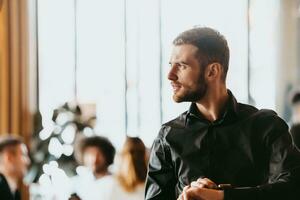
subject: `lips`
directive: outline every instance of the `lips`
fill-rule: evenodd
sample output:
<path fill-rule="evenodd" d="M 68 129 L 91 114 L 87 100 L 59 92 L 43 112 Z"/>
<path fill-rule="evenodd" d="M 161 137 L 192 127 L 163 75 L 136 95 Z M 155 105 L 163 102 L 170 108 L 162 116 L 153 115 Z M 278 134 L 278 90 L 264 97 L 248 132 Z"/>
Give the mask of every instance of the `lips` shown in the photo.
<path fill-rule="evenodd" d="M 174 92 L 178 91 L 181 87 L 181 85 L 177 83 L 173 83 L 172 81 L 171 85 L 173 89 Z"/>

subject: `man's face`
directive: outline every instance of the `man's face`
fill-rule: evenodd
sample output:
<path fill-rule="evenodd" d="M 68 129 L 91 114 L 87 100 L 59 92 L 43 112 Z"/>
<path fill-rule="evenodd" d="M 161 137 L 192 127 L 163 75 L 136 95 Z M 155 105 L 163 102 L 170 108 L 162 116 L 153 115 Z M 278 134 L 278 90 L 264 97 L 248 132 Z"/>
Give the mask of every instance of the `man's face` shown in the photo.
<path fill-rule="evenodd" d="M 107 170 L 106 161 L 104 156 L 102 152 L 96 147 L 91 146 L 91 147 L 86 147 L 83 153 L 83 164 L 87 167 L 91 169 L 94 174 L 100 173 L 106 170 Z"/>
<path fill-rule="evenodd" d="M 205 79 L 204 73 L 201 69 L 201 67 L 197 58 L 196 55 L 198 48 L 192 45 L 188 44 L 181 45 L 173 46 L 173 50 L 171 56 L 170 62 L 171 68 L 168 75 L 169 81 L 170 79 L 173 90 L 173 98 L 175 102 L 182 102 L 186 101 L 191 102 L 195 102 L 200 100 L 206 95 L 207 85 Z"/>
<path fill-rule="evenodd" d="M 8 167 L 11 174 L 21 179 L 26 175 L 28 169 L 29 163 L 30 165 L 30 160 L 28 156 L 28 152 L 26 147 L 24 144 L 20 144 L 16 146 L 14 151 L 9 151 L 6 153 L 10 154 L 9 157 L 9 163 L 7 167 Z"/>

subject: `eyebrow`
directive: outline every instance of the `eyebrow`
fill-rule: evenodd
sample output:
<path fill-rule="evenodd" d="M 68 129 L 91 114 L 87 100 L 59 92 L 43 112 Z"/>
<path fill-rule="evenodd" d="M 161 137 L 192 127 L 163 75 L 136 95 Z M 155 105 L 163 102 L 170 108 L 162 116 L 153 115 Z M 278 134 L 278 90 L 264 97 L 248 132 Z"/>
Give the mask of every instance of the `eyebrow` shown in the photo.
<path fill-rule="evenodd" d="M 181 64 L 188 65 L 188 63 L 186 62 L 180 61 L 182 62 L 173 62 L 176 64 Z M 170 66 L 172 63 L 170 60 L 169 62 Z"/>

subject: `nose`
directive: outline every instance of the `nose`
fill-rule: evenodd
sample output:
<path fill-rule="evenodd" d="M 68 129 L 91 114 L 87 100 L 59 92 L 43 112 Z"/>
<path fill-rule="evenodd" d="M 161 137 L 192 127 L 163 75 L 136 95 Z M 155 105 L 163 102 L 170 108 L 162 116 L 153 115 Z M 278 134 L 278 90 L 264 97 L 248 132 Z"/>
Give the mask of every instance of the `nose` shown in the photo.
<path fill-rule="evenodd" d="M 168 74 L 168 79 L 172 81 L 174 81 L 178 79 L 176 71 L 176 67 L 172 66 L 171 67 Z"/>

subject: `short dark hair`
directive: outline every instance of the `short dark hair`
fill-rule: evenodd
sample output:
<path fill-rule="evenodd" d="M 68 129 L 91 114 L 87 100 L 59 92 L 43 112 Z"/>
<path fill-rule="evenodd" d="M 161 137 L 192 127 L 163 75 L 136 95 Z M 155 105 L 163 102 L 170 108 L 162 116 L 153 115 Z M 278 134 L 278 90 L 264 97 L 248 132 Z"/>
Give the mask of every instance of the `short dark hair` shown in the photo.
<path fill-rule="evenodd" d="M 0 139 L 0 154 L 2 154 L 5 150 L 18 145 L 23 144 L 23 141 L 19 137 L 11 135 L 6 135 L 8 136 L 1 136 Z"/>
<path fill-rule="evenodd" d="M 300 103 L 300 91 L 295 92 L 292 96 L 291 100 L 291 104 L 294 105 L 298 103 Z"/>
<path fill-rule="evenodd" d="M 189 44 L 193 45 L 198 48 L 197 57 L 203 70 L 209 63 L 217 62 L 221 64 L 223 68 L 224 73 L 223 74 L 223 78 L 225 81 L 227 73 L 229 62 L 229 50 L 228 46 L 227 41 L 224 36 L 217 31 L 211 28 L 205 27 L 197 27 L 183 32 L 176 37 L 173 42 L 173 45 L 178 45 Z"/>
<path fill-rule="evenodd" d="M 114 160 L 115 153 L 115 149 L 111 142 L 105 137 L 97 136 L 91 136 L 93 137 L 88 137 L 82 138 L 79 144 L 79 151 L 81 152 L 77 152 L 80 154 L 79 157 L 80 162 L 82 162 L 82 156 L 86 148 L 90 147 L 94 147 L 98 148 L 101 153 L 103 153 L 104 156 L 106 161 L 106 165 L 108 166 L 112 164 Z"/>

